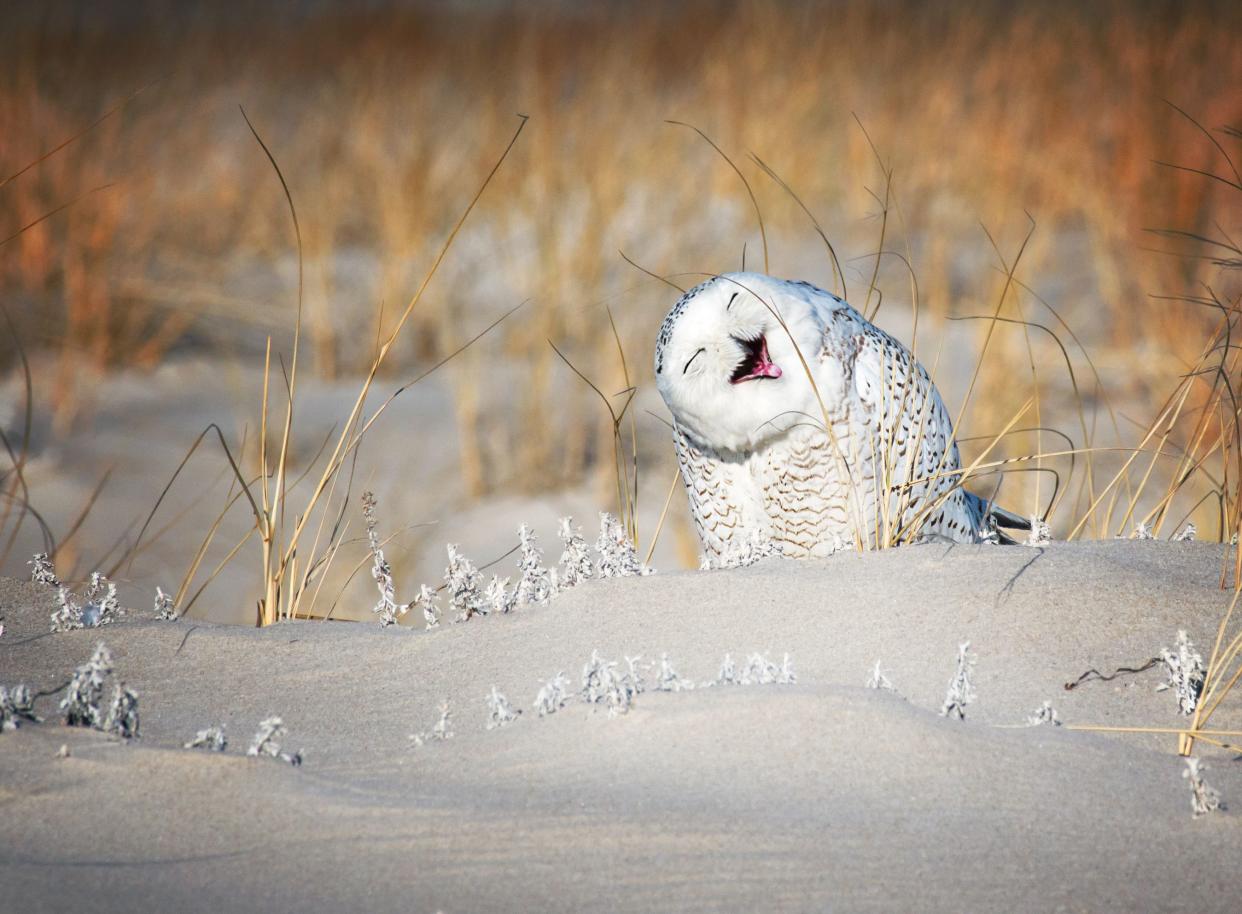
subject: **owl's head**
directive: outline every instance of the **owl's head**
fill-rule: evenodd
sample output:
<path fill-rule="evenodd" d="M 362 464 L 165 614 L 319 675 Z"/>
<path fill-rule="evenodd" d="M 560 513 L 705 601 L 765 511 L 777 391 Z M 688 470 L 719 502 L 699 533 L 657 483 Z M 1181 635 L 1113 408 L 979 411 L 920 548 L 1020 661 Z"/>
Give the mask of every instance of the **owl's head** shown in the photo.
<path fill-rule="evenodd" d="M 806 289 L 825 295 L 819 290 L 756 273 L 730 273 L 715 277 L 688 291 L 669 312 L 659 332 L 655 354 L 656 386 L 680 427 L 696 442 L 719 451 L 749 451 L 786 433 L 790 428 L 820 414 L 816 395 L 799 354 L 814 366 L 822 345 L 822 327 Z"/>

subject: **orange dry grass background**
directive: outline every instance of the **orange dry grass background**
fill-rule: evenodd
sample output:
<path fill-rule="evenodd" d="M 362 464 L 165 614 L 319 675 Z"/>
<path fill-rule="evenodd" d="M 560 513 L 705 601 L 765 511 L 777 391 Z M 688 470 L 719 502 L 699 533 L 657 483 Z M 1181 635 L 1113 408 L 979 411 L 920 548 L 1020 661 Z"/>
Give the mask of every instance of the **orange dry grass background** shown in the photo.
<path fill-rule="evenodd" d="M 1209 282 L 1227 304 L 1237 295 L 1199 246 L 1144 230 L 1234 231 L 1241 194 L 1199 175 L 1155 163 L 1218 171 L 1219 153 L 1167 99 L 1209 127 L 1242 122 L 1241 15 L 1234 4 L 1113 3 L 1009 9 L 1007 5 L 746 3 L 624 6 L 535 4 L 511 10 L 398 5 L 359 15 L 299 4 L 204 15 L 125 5 L 122 16 L 54 7 L 18 12 L 0 47 L 0 181 L 113 111 L 65 149 L 0 187 L 0 239 L 73 202 L 0 248 L 0 290 L 29 348 L 54 355 L 50 379 L 56 428 L 67 432 L 91 406 L 91 381 L 118 367 L 149 367 L 178 352 L 242 352 L 261 362 L 265 336 L 288 351 L 298 269 L 285 201 L 236 108 L 244 104 L 286 175 L 301 218 L 306 278 L 303 371 L 328 379 L 361 374 L 475 186 L 524 113 L 531 120 L 388 359 L 403 371 L 433 363 L 522 299 L 532 303 L 450 367 L 467 491 L 533 491 L 611 472 L 613 424 L 546 343 L 551 339 L 606 392 L 626 387 L 604 305 L 610 306 L 639 385 L 647 384 L 651 336 L 674 293 L 622 261 L 618 251 L 686 286 L 704 273 L 762 264 L 759 239 L 745 193 L 731 169 L 677 119 L 701 128 L 739 163 L 754 187 L 768 227 L 772 272 L 832 285 L 830 264 L 799 207 L 747 157 L 755 153 L 798 193 L 838 247 L 855 304 L 865 296 L 879 243 L 886 165 L 893 174 L 877 286 L 884 296 L 879 319 L 908 330 L 914 268 L 923 320 L 990 313 L 1031 217 L 1037 224 L 1016 276 L 1057 308 L 1088 346 L 1120 409 L 1115 438 L 1133 444 L 1178 377 L 1194 365 L 1220 314 L 1151 295 L 1190 295 Z M 1083 444 L 1059 350 L 1038 332 L 1031 341 L 1041 368 L 1033 375 L 1021 325 L 996 329 L 962 435 L 995 435 L 1036 390 L 1044 410 L 1021 424 L 1058 424 Z M 1018 290 L 1001 313 L 1052 325 L 1072 351 L 1095 436 L 1107 423 L 1081 353 L 1029 293 Z M 978 352 L 919 349 L 951 391 Z M 1061 450 L 1060 440 L 1011 435 L 992 456 Z M 1006 501 L 1030 513 L 1036 473 L 1006 481 Z M 956 325 L 966 340 L 982 340 L 985 328 Z"/>

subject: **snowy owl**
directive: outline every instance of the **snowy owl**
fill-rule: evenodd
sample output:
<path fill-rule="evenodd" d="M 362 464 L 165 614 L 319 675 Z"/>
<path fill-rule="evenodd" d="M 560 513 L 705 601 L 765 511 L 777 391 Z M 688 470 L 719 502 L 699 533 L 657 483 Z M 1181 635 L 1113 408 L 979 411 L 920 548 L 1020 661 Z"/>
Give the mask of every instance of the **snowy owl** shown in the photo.
<path fill-rule="evenodd" d="M 758 548 L 792 557 L 822 556 L 844 547 L 876 548 L 878 544 L 927 540 L 974 543 L 998 539 L 997 525 L 1023 528 L 1027 522 L 956 486 L 959 454 L 946 408 L 927 372 L 901 343 L 869 322 L 845 301 L 808 283 L 781 280 L 759 273 L 742 272 L 716 276 L 685 293 L 665 317 L 654 348 L 657 385 L 673 417 L 678 461 L 707 563 L 728 561 L 731 556 Z"/>

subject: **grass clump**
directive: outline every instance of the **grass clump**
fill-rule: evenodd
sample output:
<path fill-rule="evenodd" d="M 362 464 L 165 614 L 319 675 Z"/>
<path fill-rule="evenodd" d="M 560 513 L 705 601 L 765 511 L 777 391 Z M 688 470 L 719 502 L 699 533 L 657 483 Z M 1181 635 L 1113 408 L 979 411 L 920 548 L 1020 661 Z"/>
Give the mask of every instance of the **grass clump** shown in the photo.
<path fill-rule="evenodd" d="M 261 721 L 246 754 L 251 757 L 276 758 L 298 768 L 303 762 L 303 754 L 301 750 L 292 754 L 284 752 L 280 741 L 287 735 L 287 730 L 280 716 L 272 716 Z"/>

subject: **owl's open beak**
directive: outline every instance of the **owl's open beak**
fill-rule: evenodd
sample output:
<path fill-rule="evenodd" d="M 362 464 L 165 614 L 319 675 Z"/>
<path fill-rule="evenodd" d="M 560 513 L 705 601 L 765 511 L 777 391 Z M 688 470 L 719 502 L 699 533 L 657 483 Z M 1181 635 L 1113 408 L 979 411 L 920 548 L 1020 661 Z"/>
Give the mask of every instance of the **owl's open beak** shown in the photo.
<path fill-rule="evenodd" d="M 731 377 L 731 383 L 737 384 L 746 381 L 764 378 L 776 379 L 781 377 L 783 370 L 771 360 L 768 353 L 765 336 L 761 335 L 754 340 L 736 340 L 747 351 L 746 356 Z"/>

